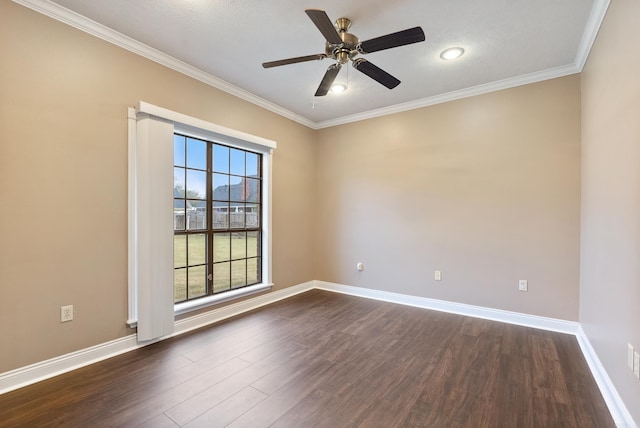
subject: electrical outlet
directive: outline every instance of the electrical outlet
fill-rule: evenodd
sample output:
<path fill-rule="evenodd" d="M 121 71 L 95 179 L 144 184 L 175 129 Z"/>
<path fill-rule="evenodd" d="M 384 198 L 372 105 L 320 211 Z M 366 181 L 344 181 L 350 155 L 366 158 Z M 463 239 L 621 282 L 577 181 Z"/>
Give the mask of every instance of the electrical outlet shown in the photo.
<path fill-rule="evenodd" d="M 364 264 L 362 262 L 358 262 L 356 266 L 357 271 L 363 271 L 364 269 Z"/>
<path fill-rule="evenodd" d="M 70 305 L 66 306 L 62 306 L 61 309 L 61 322 L 65 322 L 72 321 L 73 319 L 73 305 Z"/>
<path fill-rule="evenodd" d="M 633 368 L 634 375 L 638 378 L 640 378 L 640 355 L 639 353 L 634 351 L 634 370 Z"/>
<path fill-rule="evenodd" d="M 519 291 L 528 291 L 528 281 L 526 280 L 519 280 Z"/>
<path fill-rule="evenodd" d="M 627 363 L 628 366 L 631 371 L 635 370 L 634 369 L 634 350 L 633 346 L 629 343 L 628 344 Z"/>
<path fill-rule="evenodd" d="M 438 281 L 442 280 L 442 275 L 441 271 L 435 271 L 434 274 L 434 278 L 437 282 Z"/>

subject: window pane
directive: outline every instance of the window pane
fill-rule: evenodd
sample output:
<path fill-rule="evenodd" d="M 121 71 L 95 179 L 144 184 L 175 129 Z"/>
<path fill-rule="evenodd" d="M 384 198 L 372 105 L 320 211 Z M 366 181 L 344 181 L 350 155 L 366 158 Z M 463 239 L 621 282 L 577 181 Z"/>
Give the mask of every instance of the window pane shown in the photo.
<path fill-rule="evenodd" d="M 185 230 L 185 200 L 174 200 L 174 230 Z"/>
<path fill-rule="evenodd" d="M 255 257 L 260 255 L 261 246 L 260 241 L 260 235 L 258 231 L 254 232 L 247 232 L 247 257 Z"/>
<path fill-rule="evenodd" d="M 245 152 L 241 150 L 235 149 L 230 149 L 230 173 L 237 175 L 245 175 Z"/>
<path fill-rule="evenodd" d="M 214 249 L 213 260 L 215 264 L 215 262 L 226 261 L 230 259 L 231 252 L 230 233 L 215 233 L 214 236 Z"/>
<path fill-rule="evenodd" d="M 186 235 L 174 235 L 174 267 L 183 267 L 187 266 Z"/>
<path fill-rule="evenodd" d="M 229 204 L 225 202 L 213 202 L 213 229 L 228 229 L 229 225 Z"/>
<path fill-rule="evenodd" d="M 174 272 L 174 302 L 182 301 L 187 299 L 186 290 L 186 269 L 175 269 Z"/>
<path fill-rule="evenodd" d="M 246 201 L 251 202 L 260 202 L 260 180 L 248 178 L 247 177 L 245 185 L 245 189 Z"/>
<path fill-rule="evenodd" d="M 246 258 L 247 251 L 246 246 L 247 248 L 247 240 L 245 232 L 235 232 L 231 234 L 231 258 L 234 259 Z"/>
<path fill-rule="evenodd" d="M 214 293 L 225 291 L 230 289 L 230 262 L 214 264 L 213 285 Z"/>
<path fill-rule="evenodd" d="M 253 177 L 258 177 L 259 163 L 259 157 L 256 153 L 246 152 L 246 176 Z"/>
<path fill-rule="evenodd" d="M 187 167 L 191 168 L 195 168 L 199 169 L 206 170 L 206 142 L 190 138 L 187 138 Z"/>
<path fill-rule="evenodd" d="M 230 204 L 229 226 L 231 229 L 238 228 L 245 228 L 245 221 L 244 204 L 237 203 Z"/>
<path fill-rule="evenodd" d="M 199 201 L 187 200 L 186 203 L 186 228 L 189 230 L 194 230 L 207 229 L 206 221 L 207 211 L 206 213 L 207 206 L 206 201 Z"/>
<path fill-rule="evenodd" d="M 213 146 L 213 171 L 227 173 L 229 172 L 229 148 L 215 144 Z"/>
<path fill-rule="evenodd" d="M 178 135 L 174 135 L 174 165 L 179 166 L 185 166 L 185 137 Z"/>
<path fill-rule="evenodd" d="M 206 235 L 202 234 L 193 234 L 188 236 L 188 264 L 191 266 L 198 264 L 206 264 Z"/>
<path fill-rule="evenodd" d="M 201 266 L 197 267 L 188 267 L 188 294 L 189 298 L 197 297 L 206 294 L 206 266 Z"/>
<path fill-rule="evenodd" d="M 229 176 L 224 174 L 213 174 L 213 199 L 216 200 L 229 201 Z"/>
<path fill-rule="evenodd" d="M 193 199 L 206 199 L 206 172 L 201 171 L 187 170 L 186 189 L 186 197 Z"/>
<path fill-rule="evenodd" d="M 243 177 L 231 176 L 229 178 L 229 200 L 234 201 L 243 201 L 244 194 L 244 190 L 242 185 Z"/>
<path fill-rule="evenodd" d="M 260 264 L 261 258 L 251 258 L 247 260 L 247 285 L 256 284 L 261 282 L 261 269 L 260 271 L 261 263 Z"/>
<path fill-rule="evenodd" d="M 185 168 L 174 168 L 174 198 L 185 198 Z"/>
<path fill-rule="evenodd" d="M 242 260 L 232 261 L 231 264 L 231 287 L 235 288 L 247 285 L 246 276 L 246 271 L 247 265 L 246 260 Z"/>
<path fill-rule="evenodd" d="M 260 225 L 260 204 L 253 204 L 247 203 L 245 208 L 246 212 L 246 228 L 258 228 Z"/>

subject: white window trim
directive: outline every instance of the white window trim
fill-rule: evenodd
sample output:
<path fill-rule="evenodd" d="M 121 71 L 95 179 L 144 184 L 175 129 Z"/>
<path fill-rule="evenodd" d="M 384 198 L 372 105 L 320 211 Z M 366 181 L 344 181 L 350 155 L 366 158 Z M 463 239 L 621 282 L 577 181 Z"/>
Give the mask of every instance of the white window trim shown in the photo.
<path fill-rule="evenodd" d="M 167 287 L 166 266 L 160 269 L 165 273 L 153 272 L 150 276 L 148 271 L 153 264 L 149 257 L 150 240 L 154 235 L 148 231 L 154 229 L 156 234 L 170 234 L 173 243 L 173 226 L 166 231 L 162 221 L 148 215 L 149 208 L 140 205 L 141 201 L 140 195 L 152 190 L 156 191 L 154 178 L 150 176 L 145 157 L 149 152 L 146 148 L 147 133 L 139 128 L 139 123 L 145 119 L 152 118 L 158 123 L 164 133 L 168 129 L 167 124 L 171 125 L 171 141 L 175 132 L 255 152 L 262 154 L 263 179 L 262 210 L 262 283 L 251 286 L 174 305 L 171 297 L 172 317 L 270 289 L 272 285 L 272 265 L 271 248 L 272 211 L 271 194 L 272 154 L 277 142 L 198 119 L 141 101 L 136 107 L 128 109 L 128 127 L 129 139 L 128 154 L 129 160 L 128 171 L 129 175 L 128 246 L 129 251 L 128 294 L 129 299 L 127 324 L 131 327 L 138 327 L 139 340 L 146 340 L 170 334 L 174 325 L 144 333 L 140 339 L 139 309 L 144 302 L 139 301 L 141 293 L 149 299 L 149 292 L 144 293 L 145 287 L 156 287 L 155 280 L 160 277 L 161 287 Z M 168 313 L 167 290 L 162 290 L 158 297 L 151 293 L 157 301 L 150 305 L 154 309 L 158 306 L 160 325 Z M 162 205 L 170 203 L 167 208 L 169 213 L 173 204 L 173 194 L 169 186 L 166 194 L 156 199 L 154 203 Z M 155 260 L 165 260 L 169 250 L 162 247 L 162 255 Z M 173 266 L 171 262 L 171 296 L 173 296 Z M 173 161 L 166 169 L 173 171 Z M 140 266 L 147 263 L 146 268 Z"/>

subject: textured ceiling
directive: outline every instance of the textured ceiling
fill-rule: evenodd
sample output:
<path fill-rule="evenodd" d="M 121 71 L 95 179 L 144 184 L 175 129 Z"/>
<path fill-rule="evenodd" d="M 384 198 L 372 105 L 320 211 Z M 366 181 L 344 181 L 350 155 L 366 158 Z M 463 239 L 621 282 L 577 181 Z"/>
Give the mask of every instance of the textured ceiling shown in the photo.
<path fill-rule="evenodd" d="M 607 0 L 400 0 L 392 2 L 379 0 L 326 1 L 284 0 L 273 2 L 253 0 L 56 0 L 15 0 L 107 39 L 119 38 L 117 33 L 130 37 L 118 43 L 163 63 L 165 54 L 189 65 L 187 72 L 224 89 L 313 127 L 322 127 L 510 86 L 580 72 L 608 4 Z M 369 54 L 365 57 L 403 82 L 391 91 L 350 66 L 342 69 L 337 80 L 348 80 L 349 89 L 346 93 L 314 97 L 315 91 L 327 68 L 333 61 L 328 59 L 265 69 L 260 66 L 263 62 L 324 52 L 324 38 L 304 12 L 308 8 L 324 9 L 332 20 L 346 16 L 353 21 L 350 31 L 363 40 L 420 25 L 426 34 L 425 42 Z M 467 51 L 460 59 L 446 62 L 439 58 L 440 51 L 451 46 L 461 46 Z M 59 5 L 82 16 L 72 14 Z M 104 25 L 105 29 L 88 20 Z"/>

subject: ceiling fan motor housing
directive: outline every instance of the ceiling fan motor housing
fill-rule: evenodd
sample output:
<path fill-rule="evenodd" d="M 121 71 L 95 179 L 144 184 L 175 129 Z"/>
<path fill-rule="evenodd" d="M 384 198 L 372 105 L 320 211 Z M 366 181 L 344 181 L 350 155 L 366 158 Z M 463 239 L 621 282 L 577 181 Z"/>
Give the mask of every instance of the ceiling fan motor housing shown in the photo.
<path fill-rule="evenodd" d="M 348 32 L 348 30 L 351 25 L 351 21 L 347 18 L 340 18 L 336 20 L 336 26 L 342 42 L 341 44 L 332 44 L 327 41 L 325 50 L 328 57 L 336 60 L 341 64 L 345 64 L 359 53 L 357 47 L 359 40 L 356 36 Z"/>

